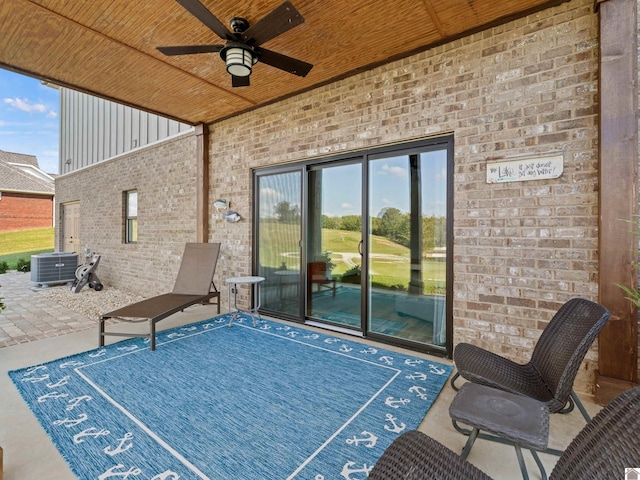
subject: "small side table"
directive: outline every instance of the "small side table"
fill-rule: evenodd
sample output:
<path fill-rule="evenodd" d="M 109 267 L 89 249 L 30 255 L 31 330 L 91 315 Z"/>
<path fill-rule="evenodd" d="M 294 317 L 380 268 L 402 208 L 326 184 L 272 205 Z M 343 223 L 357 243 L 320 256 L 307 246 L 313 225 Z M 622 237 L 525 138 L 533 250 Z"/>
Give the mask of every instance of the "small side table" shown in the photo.
<path fill-rule="evenodd" d="M 458 431 L 466 433 L 457 426 L 456 420 L 472 427 L 469 437 L 461 454 L 462 458 L 466 459 L 481 429 L 497 437 L 481 436 L 485 438 L 503 443 L 514 445 L 522 474 L 525 480 L 529 478 L 522 454 L 521 448 L 529 449 L 540 471 L 542 480 L 547 480 L 546 473 L 536 451 L 544 451 L 547 447 L 549 432 L 549 412 L 546 404 L 530 398 L 481 385 L 468 382 L 462 386 L 450 405 L 449 412 L 455 427 Z"/>
<path fill-rule="evenodd" d="M 237 318 L 238 314 L 242 312 L 250 314 L 253 319 L 253 325 L 256 326 L 256 314 L 260 320 L 259 310 L 261 301 L 260 300 L 260 283 L 264 281 L 265 277 L 255 276 L 245 276 L 241 277 L 235 277 L 227 278 L 226 282 L 228 285 L 228 303 L 229 313 L 232 313 L 228 327 L 232 326 L 233 320 Z M 255 301 L 255 306 L 247 310 L 242 310 L 237 307 L 237 293 L 238 285 L 242 284 L 253 285 L 253 293 Z M 234 312 L 231 311 L 231 290 L 233 290 L 233 306 Z"/>

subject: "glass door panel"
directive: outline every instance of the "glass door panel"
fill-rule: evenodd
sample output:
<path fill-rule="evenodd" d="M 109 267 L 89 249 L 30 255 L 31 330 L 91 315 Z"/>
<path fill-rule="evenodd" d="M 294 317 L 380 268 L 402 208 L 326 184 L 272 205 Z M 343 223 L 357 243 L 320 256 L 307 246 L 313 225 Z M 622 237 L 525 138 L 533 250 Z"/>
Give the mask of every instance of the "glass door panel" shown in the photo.
<path fill-rule="evenodd" d="M 362 257 L 362 165 L 360 161 L 353 163 L 343 163 L 312 167 L 308 173 L 308 205 L 307 242 L 306 315 L 313 319 L 351 329 L 362 330 L 362 312 L 361 279 Z"/>
<path fill-rule="evenodd" d="M 369 196 L 368 280 L 369 304 L 368 331 L 426 344 L 445 346 L 446 342 L 445 288 L 446 284 L 447 166 L 447 151 L 442 150 L 393 156 L 371 160 L 369 164 Z"/>
<path fill-rule="evenodd" d="M 261 286 L 261 301 L 263 309 L 299 317 L 301 310 L 301 246 L 301 218 L 302 172 L 298 171 L 261 175 L 257 176 L 257 205 L 256 210 L 258 215 L 257 226 L 257 275 L 266 277 Z"/>

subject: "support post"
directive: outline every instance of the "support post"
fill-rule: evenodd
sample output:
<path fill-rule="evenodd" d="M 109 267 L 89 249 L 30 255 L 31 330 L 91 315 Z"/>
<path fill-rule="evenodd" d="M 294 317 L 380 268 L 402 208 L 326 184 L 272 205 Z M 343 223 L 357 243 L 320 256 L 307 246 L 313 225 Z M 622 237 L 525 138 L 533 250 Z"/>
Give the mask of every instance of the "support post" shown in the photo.
<path fill-rule="evenodd" d="M 197 215 L 196 222 L 196 241 L 202 243 L 207 243 L 209 234 L 208 229 L 209 225 L 208 218 L 209 214 L 208 203 L 209 177 L 209 130 L 207 125 L 203 124 L 199 124 L 195 126 L 197 150 L 196 155 L 197 169 L 196 180 Z"/>
<path fill-rule="evenodd" d="M 596 0 L 596 6 L 599 10 L 600 35 L 600 120 L 599 157 L 600 161 L 599 282 L 600 302 L 610 310 L 611 318 L 599 336 L 599 358 L 596 385 L 596 403 L 606 404 L 619 393 L 637 384 L 638 326 L 637 309 L 627 298 L 618 284 L 637 289 L 638 240 L 634 232 L 634 226 L 626 222 L 637 219 L 638 205 L 638 167 L 637 76 L 637 45 L 636 0 Z"/>

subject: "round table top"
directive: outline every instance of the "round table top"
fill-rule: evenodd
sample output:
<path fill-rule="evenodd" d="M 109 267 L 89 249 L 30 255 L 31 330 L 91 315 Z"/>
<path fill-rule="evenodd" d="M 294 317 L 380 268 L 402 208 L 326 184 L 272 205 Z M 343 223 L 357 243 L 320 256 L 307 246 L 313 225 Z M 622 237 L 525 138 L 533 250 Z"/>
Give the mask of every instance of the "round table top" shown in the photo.
<path fill-rule="evenodd" d="M 227 278 L 225 283 L 242 284 L 252 284 L 259 283 L 265 280 L 265 278 L 260 276 L 243 276 L 239 277 L 235 277 Z"/>

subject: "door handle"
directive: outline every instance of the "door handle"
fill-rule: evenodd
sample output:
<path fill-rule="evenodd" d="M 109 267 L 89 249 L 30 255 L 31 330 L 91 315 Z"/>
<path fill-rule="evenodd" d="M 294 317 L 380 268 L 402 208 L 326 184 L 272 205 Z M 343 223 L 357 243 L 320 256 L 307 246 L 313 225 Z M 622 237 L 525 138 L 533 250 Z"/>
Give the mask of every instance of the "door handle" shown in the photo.
<path fill-rule="evenodd" d="M 363 255 L 363 249 L 362 251 L 363 244 L 363 240 L 360 240 L 359 244 L 358 245 L 358 251 L 361 256 Z"/>

